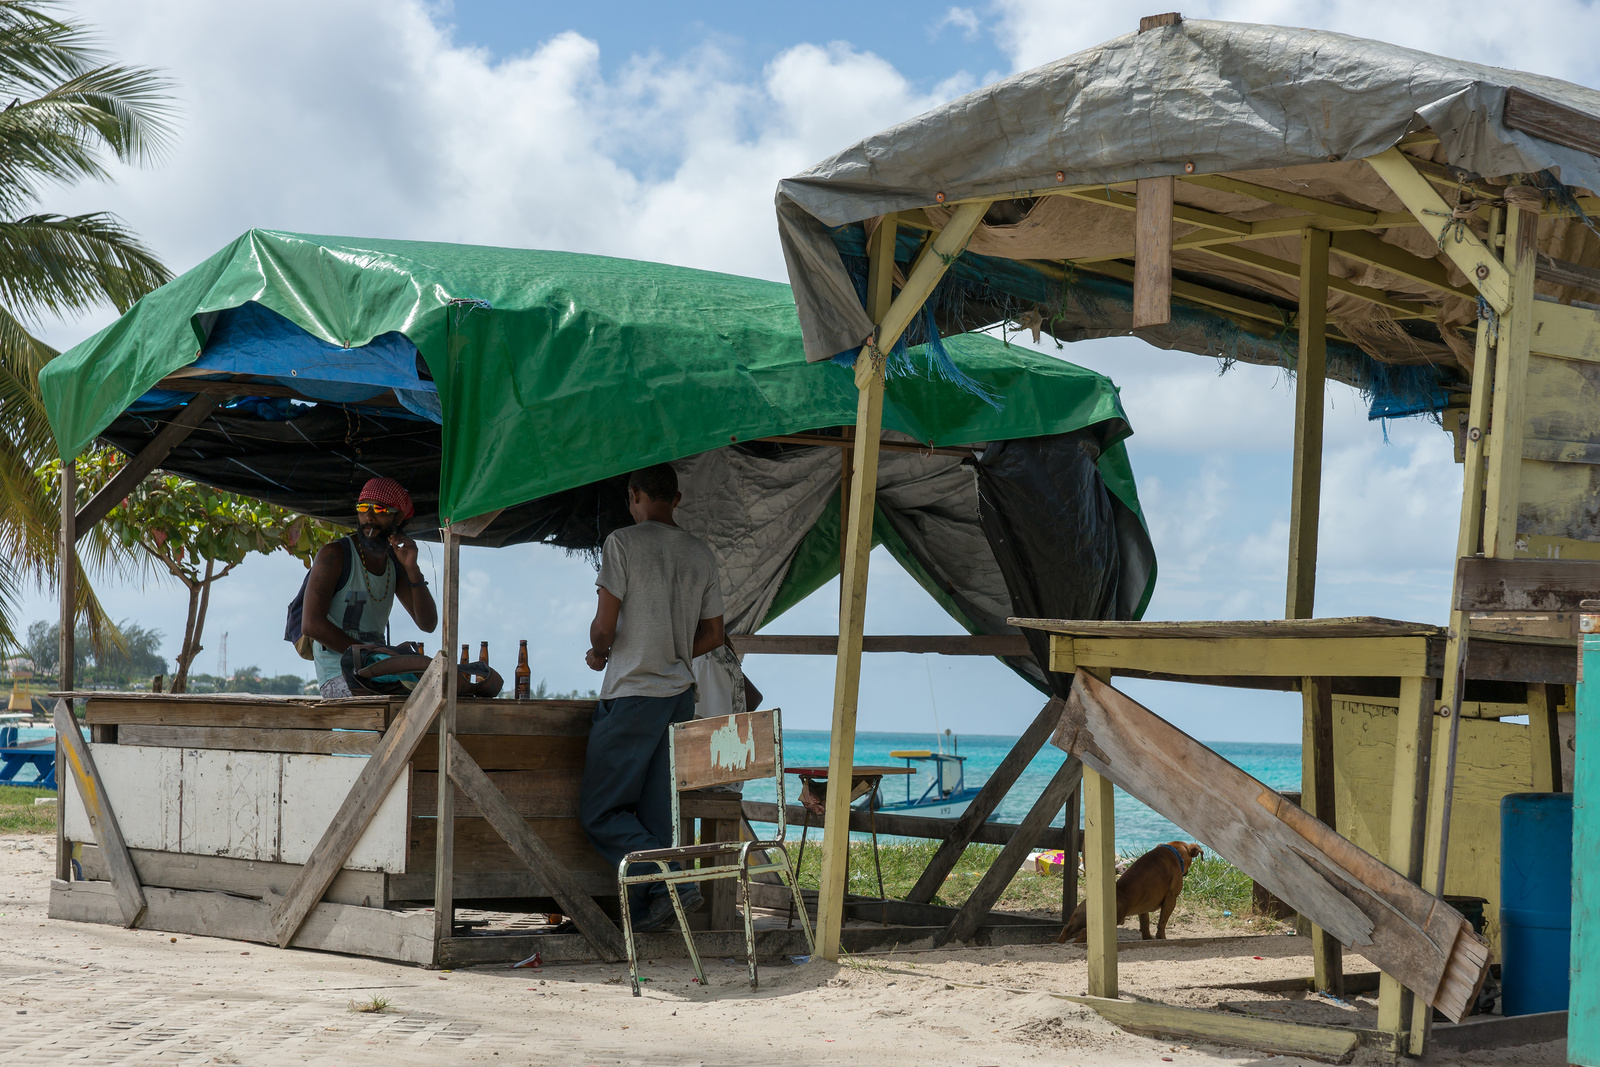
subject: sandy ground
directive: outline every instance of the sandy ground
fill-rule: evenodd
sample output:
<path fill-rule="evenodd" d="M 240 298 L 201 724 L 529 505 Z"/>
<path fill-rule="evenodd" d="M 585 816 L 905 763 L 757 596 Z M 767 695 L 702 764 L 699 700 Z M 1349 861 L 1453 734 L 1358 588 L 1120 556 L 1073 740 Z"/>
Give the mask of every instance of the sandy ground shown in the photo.
<path fill-rule="evenodd" d="M 1299 1064 L 1299 1059 L 1132 1036 L 1050 993 L 1084 993 L 1087 971 L 1082 948 L 1056 946 L 875 955 L 846 964 L 766 962 L 759 993 L 749 992 L 742 960 L 708 960 L 709 988 L 695 986 L 687 962 L 648 962 L 645 996 L 629 996 L 626 966 L 562 965 L 535 971 L 493 967 L 447 972 L 229 941 L 52 921 L 46 915 L 52 839 L 0 836 L 0 1046 L 14 1062 L 61 1064 L 605 1064 L 872 1064 L 956 1065 Z M 1281 933 L 1220 946 L 1171 944 L 1124 953 L 1119 964 L 1123 994 L 1212 1009 L 1223 1002 L 1309 1021 L 1373 1021 L 1376 1002 L 1358 997 L 1350 1005 L 1217 988 L 1227 983 L 1309 975 L 1309 942 Z M 1490 1055 L 1429 1057 L 1429 1061 L 1558 1067 L 1566 1062 L 1562 1042 Z M 351 1002 L 389 1001 L 383 1013 L 355 1013 Z M 1173 930 L 1175 939 L 1208 933 L 1194 928 Z M 1368 969 L 1352 958 L 1349 971 Z"/>

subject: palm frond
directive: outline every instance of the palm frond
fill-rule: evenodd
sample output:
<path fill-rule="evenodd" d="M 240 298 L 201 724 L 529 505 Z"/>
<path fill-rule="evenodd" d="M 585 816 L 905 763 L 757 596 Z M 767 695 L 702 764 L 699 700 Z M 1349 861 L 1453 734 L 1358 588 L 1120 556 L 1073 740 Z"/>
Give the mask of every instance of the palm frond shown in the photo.
<path fill-rule="evenodd" d="M 116 217 L 105 212 L 78 216 L 32 215 L 10 221 L 0 220 L 0 301 L 13 314 L 35 319 L 44 314 L 81 313 L 108 301 L 120 312 L 127 310 L 139 297 L 171 279 L 168 270 Z"/>

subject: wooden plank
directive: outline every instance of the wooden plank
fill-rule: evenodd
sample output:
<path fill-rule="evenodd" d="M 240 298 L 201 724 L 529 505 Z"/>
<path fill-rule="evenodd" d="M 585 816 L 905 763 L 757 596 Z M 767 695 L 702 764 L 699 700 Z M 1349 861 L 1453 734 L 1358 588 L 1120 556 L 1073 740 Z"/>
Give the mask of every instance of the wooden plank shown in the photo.
<path fill-rule="evenodd" d="M 1540 194 L 1526 187 L 1514 186 L 1507 189 L 1506 269 L 1510 272 L 1510 307 L 1502 312 L 1495 357 L 1490 443 L 1486 473 L 1483 536 L 1484 553 L 1487 557 L 1509 559 L 1516 555 L 1517 523 L 1521 494 L 1522 451 L 1527 411 L 1527 379 L 1532 326 L 1537 313 L 1534 297 Z"/>
<path fill-rule="evenodd" d="M 1082 776 L 1081 762 L 1069 757 L 1057 770 L 1023 819 L 1018 832 L 992 863 L 948 927 L 933 938 L 933 948 L 939 948 L 952 941 L 965 942 L 973 936 L 982 921 L 1012 882 L 1029 850 L 1028 839 L 1050 824 L 1079 786 Z"/>
<path fill-rule="evenodd" d="M 1110 778 L 1085 764 L 1082 773 L 1084 808 L 1084 865 L 1087 888 L 1086 899 L 1087 989 L 1092 996 L 1115 997 L 1118 993 L 1118 953 L 1116 933 L 1114 787 Z"/>
<path fill-rule="evenodd" d="M 1467 648 L 1467 678 L 1471 680 L 1510 681 L 1570 685 L 1576 683 L 1576 658 L 1570 645 L 1538 644 L 1496 639 L 1494 635 L 1474 634 Z"/>
<path fill-rule="evenodd" d="M 1502 117 L 1505 126 L 1578 151 L 1600 156 L 1600 122 L 1591 115 L 1529 92 L 1518 87 L 1512 86 L 1507 89 Z"/>
<path fill-rule="evenodd" d="M 1592 295 L 1600 293 L 1600 269 L 1556 258 L 1540 253 L 1536 256 L 1539 280 L 1550 284 L 1578 289 Z"/>
<path fill-rule="evenodd" d="M 313 907 L 289 944 L 293 947 L 420 964 L 428 964 L 433 958 L 432 916 L 424 912 L 403 913 L 343 904 L 319 903 Z M 277 943 L 269 904 L 220 892 L 198 892 L 151 887 L 148 891 L 150 906 L 143 929 L 271 944 Z M 48 914 L 55 919 L 92 922 L 112 922 L 112 895 L 106 883 L 52 881 Z"/>
<path fill-rule="evenodd" d="M 1082 805 L 1082 781 L 1069 797 L 1064 810 L 1063 827 L 1063 865 L 1062 920 L 1064 924 L 1068 921 L 1078 902 L 1079 888 L 1079 867 L 1083 844 L 1081 827 Z"/>
<path fill-rule="evenodd" d="M 1388 864 L 1408 881 L 1419 882 L 1422 875 L 1425 822 L 1432 740 L 1433 708 L 1432 685 L 1427 678 L 1410 677 L 1402 679 L 1398 710 L 1394 773 L 1390 813 Z M 1411 1013 L 1410 994 L 1401 978 L 1386 971 L 1380 981 L 1378 1029 L 1393 1032 L 1406 1031 Z"/>
<path fill-rule="evenodd" d="M 215 409 L 216 401 L 208 395 L 200 395 L 193 398 L 182 411 L 163 427 L 136 456 L 130 457 L 110 480 L 77 513 L 73 526 L 73 541 L 78 540 L 102 519 L 168 457 L 174 447 L 190 435 Z"/>
<path fill-rule="evenodd" d="M 521 909 L 538 912 L 557 912 L 560 908 L 545 879 L 522 864 L 506 848 L 507 862 L 517 864 L 518 870 L 464 871 L 458 862 L 453 873 L 452 898 L 457 906 L 479 906 L 471 902 L 492 902 L 517 901 Z M 436 875 L 431 864 L 413 872 L 389 876 L 388 899 L 391 903 L 404 901 L 431 907 L 436 890 Z M 574 880 L 591 897 L 617 899 L 618 889 L 614 871 L 571 871 Z M 466 846 L 458 841 L 458 852 Z"/>
<path fill-rule="evenodd" d="M 1488 967 L 1488 951 L 1457 914 L 1236 767 L 1109 686 L 1080 671 L 1053 743 L 1081 758 L 1088 769 L 1112 778 L 1125 790 L 1202 841 L 1297 910 L 1413 989 L 1429 990 L 1430 1001 L 1452 1018 L 1464 1017 L 1472 998 L 1471 978 L 1480 982 Z"/>
<path fill-rule="evenodd" d="M 418 683 L 395 724 L 389 728 L 378 751 L 369 758 L 326 833 L 320 839 L 284 899 L 273 909 L 272 924 L 276 942 L 285 948 L 344 863 L 401 774 L 442 705 L 445 674 L 455 674 L 447 652 L 439 652 Z"/>
<path fill-rule="evenodd" d="M 1370 638 L 1132 638 L 1074 637 L 1068 662 L 1057 662 L 1053 638 L 1050 670 L 1060 671 L 1068 667 L 1129 668 L 1178 675 L 1215 675 L 1392 677 L 1428 673 L 1430 663 L 1428 639 L 1420 637 Z"/>
<path fill-rule="evenodd" d="M 880 834 L 938 840 L 944 840 L 956 833 L 959 821 L 876 812 L 876 827 Z M 972 833 L 969 843 L 1004 845 L 1012 840 L 1020 824 L 982 822 Z M 744 816 L 752 822 L 773 823 L 777 822 L 777 806 L 769 802 L 743 801 Z M 1062 849 L 1066 847 L 1062 831 L 1046 826 L 1030 843 L 1030 849 Z M 852 810 L 850 824 L 851 832 L 869 832 L 872 826 L 865 812 Z M 805 809 L 799 805 L 787 805 L 786 817 L 791 828 L 800 825 L 805 819 Z"/>
<path fill-rule="evenodd" d="M 453 521 L 449 525 L 454 535 L 459 538 L 475 538 L 480 536 L 505 509 L 497 508 L 470 518 Z"/>
<path fill-rule="evenodd" d="M 1243 620 L 1219 621 L 1133 621 L 1009 618 L 1007 623 L 1022 628 L 1085 637 L 1151 638 L 1179 637 L 1196 638 L 1337 638 L 1426 636 L 1445 637 L 1448 628 L 1436 625 L 1369 617 Z"/>
<path fill-rule="evenodd" d="M 1132 325 L 1134 329 L 1167 324 L 1171 319 L 1173 218 L 1175 178 L 1170 176 L 1138 179 L 1135 219 L 1135 246 Z"/>
<path fill-rule="evenodd" d="M 1273 1054 L 1299 1056 L 1335 1063 L 1347 1063 L 1360 1043 L 1360 1036 L 1351 1029 L 1288 1022 L 1152 1003 L 1091 996 L 1084 997 L 1061 995 L 1061 999 L 1089 1006 L 1107 1020 L 1135 1033 L 1185 1038 L 1250 1048 Z"/>
<path fill-rule="evenodd" d="M 1437 1024 L 1433 1032 L 1432 1047 L 1437 1050 L 1461 1053 L 1477 1052 L 1564 1040 L 1569 1036 L 1569 1012 L 1559 1011 L 1509 1017 L 1482 1016 L 1470 1018 L 1454 1024 Z"/>
<path fill-rule="evenodd" d="M 1333 732 L 1332 678 L 1305 678 L 1302 683 L 1303 739 L 1302 808 L 1333 830 L 1337 830 L 1335 781 L 1335 752 Z M 1313 924 L 1311 928 L 1314 988 L 1340 998 L 1345 996 L 1342 947 L 1338 939 Z"/>
<path fill-rule="evenodd" d="M 1320 507 L 1326 368 L 1326 342 L 1329 234 L 1313 228 L 1302 235 L 1297 331 L 1298 335 L 1288 571 L 1285 618 L 1306 620 L 1314 616 L 1314 602 Z"/>
<path fill-rule="evenodd" d="M 1437 308 L 1396 298 L 1383 290 L 1357 284 L 1336 276 L 1329 276 L 1323 281 L 1328 290 L 1352 296 L 1386 309 L 1396 318 L 1430 319 L 1437 314 Z M 1198 250 L 1208 255 L 1298 280 L 1303 277 L 1303 264 L 1280 259 L 1235 244 L 1218 244 L 1204 247 Z M 1327 230 L 1308 228 L 1305 233 L 1329 234 Z M 1327 330 L 1325 319 L 1316 332 L 1325 336 Z"/>
<path fill-rule="evenodd" d="M 456 735 L 459 725 L 459 672 L 450 668 L 443 681 L 440 713 L 433 729 L 438 735 L 437 747 L 422 746 L 422 751 L 436 757 L 434 845 L 434 937 L 436 958 L 441 945 L 454 934 L 454 893 L 456 852 L 454 798 L 457 791 L 450 778 L 452 752 L 459 747 Z M 460 633 L 459 592 L 460 588 L 460 542 L 451 523 L 446 522 L 441 532 L 444 561 L 445 610 L 442 631 L 444 655 L 452 661 Z"/>
<path fill-rule="evenodd" d="M 914 636 L 868 635 L 863 637 L 862 651 L 876 653 L 925 653 L 967 656 L 1026 656 L 1030 654 L 1025 638 L 1019 635 L 936 635 Z M 838 637 L 831 635 L 780 635 L 753 634 L 732 636 L 735 650 L 742 654 L 835 655 L 838 650 Z"/>
<path fill-rule="evenodd" d="M 1372 229 L 1379 225 L 1379 213 L 1317 199 L 1292 192 L 1277 189 L 1218 174 L 1214 175 L 1185 175 L 1179 179 L 1186 184 L 1249 197 L 1261 201 L 1339 220 L 1362 229 Z"/>
<path fill-rule="evenodd" d="M 95 840 L 104 851 L 116 899 L 124 924 L 130 928 L 138 925 L 147 908 L 147 901 L 121 832 L 113 806 L 88 747 L 82 738 L 67 701 L 63 699 L 56 702 L 54 726 L 77 797 L 85 812 Z M 66 824 L 63 815 L 59 822 Z"/>
<path fill-rule="evenodd" d="M 130 848 L 130 855 L 142 885 L 186 890 L 223 892 L 258 899 L 283 896 L 302 865 Z M 323 896 L 326 902 L 373 907 L 384 907 L 387 875 L 380 871 L 341 870 Z M 85 881 L 109 880 L 109 866 L 99 846 L 83 843 L 79 860 Z"/>
<path fill-rule="evenodd" d="M 258 729 L 294 729 L 379 731 L 383 729 L 387 702 L 377 703 L 311 705 L 300 703 L 255 701 L 247 703 L 218 700 L 136 700 L 118 695 L 88 699 L 85 710 L 85 721 L 92 724 L 109 723 L 132 725 L 241 728 Z"/>
<path fill-rule="evenodd" d="M 621 933 L 610 919 L 604 915 L 544 842 L 530 827 L 459 744 L 451 738 L 448 763 L 451 780 L 473 799 L 495 830 L 524 862 L 543 877 L 564 914 L 571 919 L 604 959 L 612 963 L 626 957 Z"/>
<path fill-rule="evenodd" d="M 1050 736 L 1061 713 L 1059 698 L 1051 698 L 992 773 L 963 813 L 945 835 L 938 849 L 905 899 L 917 903 L 929 903 L 940 889 L 978 830 L 984 825 Z"/>
<path fill-rule="evenodd" d="M 731 783 L 772 778 L 780 771 L 775 742 L 775 711 L 767 710 L 692 720 L 675 726 L 670 734 L 677 790 L 702 789 Z"/>
<path fill-rule="evenodd" d="M 303 864 L 334 818 L 327 798 L 345 795 L 357 780 L 367 760 L 340 756 L 116 745 L 91 745 L 106 795 L 120 813 L 119 828 L 129 847 Z M 392 788 L 342 867 L 402 871 L 405 855 L 406 782 Z M 68 787 L 61 814 L 69 835 L 91 835 L 75 788 Z"/>
<path fill-rule="evenodd" d="M 1501 559 L 1470 556 L 1459 560 L 1455 593 L 1456 607 L 1464 612 L 1531 612 L 1576 613 L 1581 601 L 1600 591 L 1600 562 L 1579 560 Z"/>
<path fill-rule="evenodd" d="M 524 870 L 524 864 L 485 819 L 458 816 L 454 820 L 455 874 Z M 605 893 L 616 895 L 616 866 L 605 862 L 593 848 L 577 818 L 535 818 L 529 820 L 531 827 L 568 869 L 593 871 L 607 878 Z M 437 841 L 436 819 L 414 818 L 411 823 L 406 871 L 435 870 L 434 858 Z"/>
<path fill-rule="evenodd" d="M 1141 34 L 1152 30 L 1181 24 L 1182 16 L 1178 11 L 1141 17 L 1138 31 Z"/>
<path fill-rule="evenodd" d="M 1530 743 L 1532 787 L 1533 792 L 1559 792 L 1562 775 L 1559 727 L 1557 723 L 1557 702 L 1551 699 L 1546 686 L 1530 686 L 1527 697 L 1528 730 Z"/>
<path fill-rule="evenodd" d="M 480 767 L 486 770 L 568 771 L 582 769 L 587 747 L 587 736 L 509 735 L 456 733 L 455 738 Z M 421 771 L 438 771 L 439 763 L 437 748 L 431 744 L 418 749 L 413 761 L 414 769 Z"/>
<path fill-rule="evenodd" d="M 359 755 L 370 755 L 381 740 L 381 734 L 373 732 L 291 729 L 125 725 L 119 728 L 118 741 L 121 745 L 194 749 L 214 749 L 253 752 Z"/>
<path fill-rule="evenodd" d="M 1600 362 L 1600 312 L 1592 309 L 1538 301 L 1536 305 L 1530 347 L 1533 352 L 1558 358 L 1588 362 Z"/>
<path fill-rule="evenodd" d="M 1448 256 L 1498 313 L 1504 315 L 1513 304 L 1511 275 L 1480 238 L 1466 228 L 1451 231 L 1442 243 L 1441 251 Z M 1441 220 L 1441 230 L 1451 216 L 1451 208 L 1399 148 L 1392 148 L 1364 160 L 1385 182 L 1413 215 L 1420 220 L 1437 218 Z"/>
<path fill-rule="evenodd" d="M 579 814 L 579 792 L 582 774 L 581 768 L 539 771 L 499 771 L 487 772 L 490 779 L 523 818 L 577 818 Z M 412 771 L 412 816 L 432 818 L 438 816 L 438 772 Z M 457 787 L 453 803 L 455 818 L 479 818 L 483 814 L 469 797 Z"/>
<path fill-rule="evenodd" d="M 1382 241 L 1377 235 L 1359 231 L 1334 232 L 1330 239 L 1330 250 L 1344 258 L 1379 268 L 1389 273 L 1429 288 L 1443 294 L 1473 299 L 1478 294 L 1470 288 L 1453 284 L 1445 267 L 1436 259 L 1416 256 L 1395 245 Z"/>
<path fill-rule="evenodd" d="M 593 700 L 550 700 L 458 699 L 455 728 L 458 735 L 542 736 L 587 738 L 597 702 Z M 436 723 L 429 733 L 436 735 L 439 729 Z"/>
<path fill-rule="evenodd" d="M 960 912 L 959 908 L 944 905 L 922 904 L 892 899 L 887 901 L 853 894 L 847 897 L 850 918 L 870 922 L 886 922 L 896 925 L 927 926 L 945 926 Z M 751 879 L 750 898 L 758 908 L 787 912 L 793 900 L 787 886 Z M 1037 918 L 990 910 L 983 925 L 1017 924 L 1038 926 Z M 814 916 L 817 893 L 813 890 L 802 890 L 802 896 L 810 914 Z"/>

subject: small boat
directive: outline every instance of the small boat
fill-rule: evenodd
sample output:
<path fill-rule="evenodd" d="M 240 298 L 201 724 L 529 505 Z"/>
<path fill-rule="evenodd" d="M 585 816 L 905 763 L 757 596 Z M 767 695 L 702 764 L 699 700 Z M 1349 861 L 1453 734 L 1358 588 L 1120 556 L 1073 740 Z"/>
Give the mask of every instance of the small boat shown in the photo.
<path fill-rule="evenodd" d="M 964 778 L 964 757 L 956 754 L 923 750 L 899 750 L 890 752 L 890 758 L 906 760 L 906 766 L 920 773 L 904 776 L 905 791 L 903 800 L 893 795 L 899 791 L 899 782 L 885 781 L 878 789 L 874 804 L 878 812 L 946 819 L 956 818 L 962 814 L 979 791 L 979 787 L 967 787 Z M 931 780 L 918 796 L 913 791 L 924 779 L 923 770 L 931 772 Z"/>

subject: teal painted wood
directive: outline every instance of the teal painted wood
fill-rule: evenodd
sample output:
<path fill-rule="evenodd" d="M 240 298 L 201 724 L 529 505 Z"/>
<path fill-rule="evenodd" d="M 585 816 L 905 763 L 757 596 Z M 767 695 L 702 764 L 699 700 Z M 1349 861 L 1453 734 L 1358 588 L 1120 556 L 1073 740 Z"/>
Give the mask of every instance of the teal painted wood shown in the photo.
<path fill-rule="evenodd" d="M 1600 869 L 1592 862 L 1573 863 L 1573 918 L 1567 1060 L 1583 1067 L 1600 1067 Z M 1593 857 L 1600 853 L 1600 634 L 1584 634 L 1577 691 L 1574 785 L 1574 857 Z"/>

